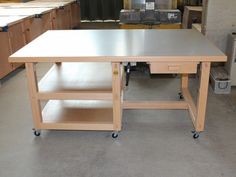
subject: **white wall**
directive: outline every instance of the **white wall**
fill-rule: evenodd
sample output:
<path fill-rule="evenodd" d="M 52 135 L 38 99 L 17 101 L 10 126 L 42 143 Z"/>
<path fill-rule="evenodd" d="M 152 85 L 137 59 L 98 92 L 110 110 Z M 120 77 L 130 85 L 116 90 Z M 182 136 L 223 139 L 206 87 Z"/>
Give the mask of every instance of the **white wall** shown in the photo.
<path fill-rule="evenodd" d="M 226 51 L 227 37 L 228 34 L 234 32 L 232 31 L 236 32 L 236 0 L 204 0 L 203 3 L 203 33 L 213 42 L 224 52 Z"/>

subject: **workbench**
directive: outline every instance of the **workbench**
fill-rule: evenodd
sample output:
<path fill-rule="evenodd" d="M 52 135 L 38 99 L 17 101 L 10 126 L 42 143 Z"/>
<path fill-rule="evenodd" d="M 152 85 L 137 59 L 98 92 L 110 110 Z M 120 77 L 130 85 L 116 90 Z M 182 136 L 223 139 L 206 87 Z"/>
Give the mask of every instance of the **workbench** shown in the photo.
<path fill-rule="evenodd" d="M 31 4 L 32 5 L 48 7 L 56 7 L 57 25 L 58 28 L 56 29 L 65 29 L 78 28 L 80 25 L 80 18 L 81 20 L 80 13 L 80 3 L 77 2 L 79 1 L 73 0 L 62 0 L 64 1 L 56 0 L 35 0 L 27 3 L 27 5 Z"/>
<path fill-rule="evenodd" d="M 35 40 L 18 51 L 10 57 L 9 61 L 14 63 L 25 62 L 26 68 L 35 131 L 34 132 L 36 136 L 40 135 L 40 130 L 44 129 L 71 130 L 107 130 L 114 131 L 112 135 L 115 139 L 122 127 L 122 109 L 175 109 L 188 110 L 194 126 L 194 138 L 198 138 L 200 132 L 204 130 L 206 108 L 207 104 L 208 86 L 209 77 L 211 62 L 226 62 L 226 56 L 200 33 L 195 30 L 184 29 L 186 30 L 108 30 L 48 31 Z M 122 80 L 123 70 L 122 63 L 127 61 L 136 62 L 151 62 L 155 64 L 152 70 L 157 73 L 177 73 L 182 75 L 181 80 L 181 96 L 184 100 L 176 101 L 133 101 L 123 99 L 123 89 Z M 195 104 L 188 88 L 188 75 L 191 73 L 196 73 L 198 64 L 200 67 L 200 82 L 197 103 Z M 40 63 L 45 62 L 56 63 L 39 83 L 36 76 L 35 63 Z M 46 106 L 42 109 L 40 102 L 47 100 Z"/>
<path fill-rule="evenodd" d="M 54 8 L 55 10 L 55 16 L 56 24 L 54 29 L 59 29 L 57 30 L 66 29 L 70 29 L 73 27 L 78 25 L 79 24 L 74 24 L 74 19 L 78 17 L 76 17 L 72 16 L 72 11 L 71 13 L 72 6 L 72 2 L 64 2 L 54 1 L 50 2 L 42 1 L 31 1 L 25 4 L 29 7 L 37 8 L 38 7 L 43 7 Z M 72 22 L 73 20 L 73 24 Z M 80 18 L 79 19 L 80 21 Z"/>
<path fill-rule="evenodd" d="M 22 63 L 18 63 L 13 64 L 8 62 L 8 57 L 19 49 L 23 47 L 26 43 L 24 32 L 24 22 L 27 17 L 28 16 L 15 16 L 5 17 L 7 16 L 1 17 L 0 15 L 0 79 L 1 79 L 15 69 L 22 65 Z"/>
<path fill-rule="evenodd" d="M 39 0 L 35 1 L 30 1 L 26 3 L 4 3 L 0 4 L 0 8 L 3 8 L 7 9 L 12 8 L 14 9 L 19 8 L 23 9 L 26 8 L 51 8 L 52 17 L 53 21 L 53 28 L 51 29 L 65 29 L 78 28 L 80 25 L 80 4 L 76 2 L 78 1 L 73 0 L 69 1 L 42 1 Z"/>
<path fill-rule="evenodd" d="M 52 8 L 1 8 L 0 11 L 0 16 L 3 17 L 12 17 L 21 16 L 25 17 L 24 24 L 24 31 L 26 39 L 27 44 L 28 43 L 30 42 L 41 34 L 47 31 L 48 30 L 53 29 L 53 13 Z"/>

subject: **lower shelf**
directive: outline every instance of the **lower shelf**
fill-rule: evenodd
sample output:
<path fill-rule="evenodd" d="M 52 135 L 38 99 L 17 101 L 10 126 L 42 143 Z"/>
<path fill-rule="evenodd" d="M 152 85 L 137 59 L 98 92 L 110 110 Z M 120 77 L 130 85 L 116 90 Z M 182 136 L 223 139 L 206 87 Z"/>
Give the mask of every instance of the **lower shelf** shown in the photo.
<path fill-rule="evenodd" d="M 98 101 L 92 100 L 86 101 L 64 100 L 52 100 L 47 103 L 42 112 L 42 116 L 43 120 L 39 128 L 42 129 L 75 130 L 113 130 L 113 118 L 112 103 L 108 101 Z"/>

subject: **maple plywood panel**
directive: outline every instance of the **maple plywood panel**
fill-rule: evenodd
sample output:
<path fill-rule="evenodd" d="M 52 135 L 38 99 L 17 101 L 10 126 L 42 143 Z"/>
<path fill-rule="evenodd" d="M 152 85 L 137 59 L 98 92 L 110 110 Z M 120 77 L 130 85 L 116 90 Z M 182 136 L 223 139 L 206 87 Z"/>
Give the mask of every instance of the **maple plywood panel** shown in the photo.
<path fill-rule="evenodd" d="M 51 69 L 40 82 L 39 86 L 39 90 L 42 92 L 46 92 L 67 91 L 72 91 L 70 92 L 81 91 L 94 91 L 98 90 L 103 91 L 111 91 L 111 85 L 112 81 L 111 74 L 111 64 L 109 63 L 63 63 L 60 65 L 54 65 Z"/>
<path fill-rule="evenodd" d="M 12 65 L 8 62 L 8 58 L 11 53 L 10 52 L 10 48 L 8 34 L 7 32 L 0 32 L 0 79 L 1 79 L 5 76 L 12 71 Z"/>
<path fill-rule="evenodd" d="M 75 3 L 77 2 L 71 4 L 71 11 L 72 21 L 72 25 L 73 29 L 75 27 L 79 27 L 80 25 L 80 17 L 81 19 L 80 14 L 80 7 L 79 3 Z"/>
<path fill-rule="evenodd" d="M 8 34 L 9 32 L 9 37 L 11 49 L 11 53 L 13 53 L 20 49 L 21 48 L 26 44 L 25 38 L 24 29 L 23 23 L 17 23 L 17 24 L 10 26 L 9 29 Z M 15 64 L 12 64 L 13 69 L 15 69 L 21 66 L 22 65 L 24 64 L 22 63 L 17 63 L 19 64 L 13 63 Z"/>
<path fill-rule="evenodd" d="M 49 13 L 45 14 L 44 14 L 39 18 L 30 18 L 25 21 L 26 34 L 26 40 L 28 44 L 30 42 L 34 39 L 40 35 L 48 30 L 51 30 L 52 28 L 52 23 L 51 14 Z"/>

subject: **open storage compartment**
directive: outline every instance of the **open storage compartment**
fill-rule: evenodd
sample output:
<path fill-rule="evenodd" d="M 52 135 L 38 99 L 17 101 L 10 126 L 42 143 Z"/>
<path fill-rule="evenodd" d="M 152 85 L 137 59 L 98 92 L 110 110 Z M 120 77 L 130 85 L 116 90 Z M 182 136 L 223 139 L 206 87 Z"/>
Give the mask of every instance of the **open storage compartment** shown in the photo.
<path fill-rule="evenodd" d="M 113 120 L 112 103 L 109 101 L 85 100 L 87 101 L 67 100 L 50 100 L 43 109 L 42 114 L 42 122 L 46 124 L 43 127 L 43 129 L 65 129 L 74 130 L 72 129 L 79 130 L 113 130 Z"/>
<path fill-rule="evenodd" d="M 39 129 L 52 129 L 75 130 L 113 130 L 113 119 L 112 96 L 112 68 L 110 63 L 59 63 L 52 66 L 52 67 L 41 80 L 38 85 L 38 90 L 37 97 L 40 101 L 44 100 L 48 101 L 42 111 L 42 116 Z"/>

